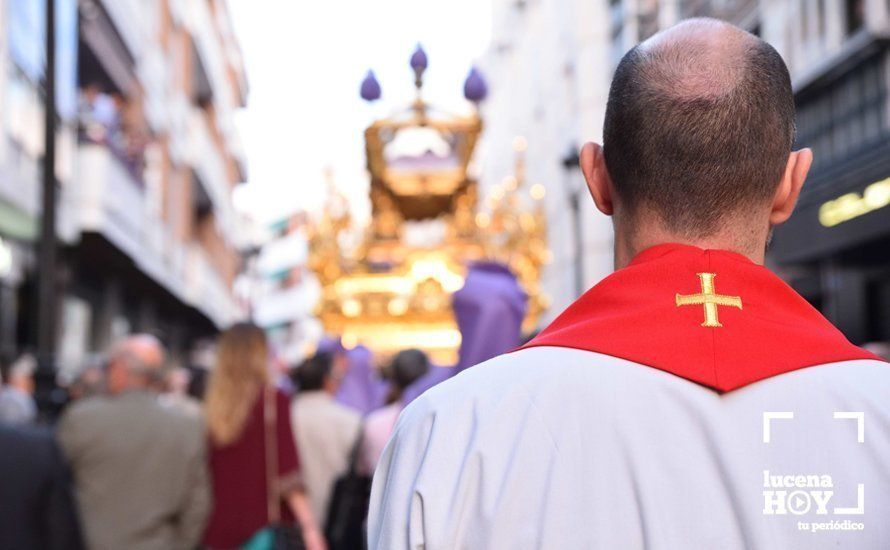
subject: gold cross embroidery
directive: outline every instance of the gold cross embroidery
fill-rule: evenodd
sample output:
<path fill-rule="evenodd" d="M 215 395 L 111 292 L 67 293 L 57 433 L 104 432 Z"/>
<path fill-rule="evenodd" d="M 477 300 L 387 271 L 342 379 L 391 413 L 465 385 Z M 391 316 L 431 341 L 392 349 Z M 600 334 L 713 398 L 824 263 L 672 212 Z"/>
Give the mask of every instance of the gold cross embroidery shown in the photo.
<path fill-rule="evenodd" d="M 731 306 L 742 310 L 742 302 L 740 296 L 729 296 L 716 294 L 714 286 L 715 273 L 697 273 L 701 286 L 701 293 L 697 294 L 687 295 L 676 294 L 676 303 L 677 307 L 688 305 L 703 305 L 705 318 L 704 323 L 700 326 L 707 327 L 721 327 L 722 325 L 718 319 L 718 306 Z"/>

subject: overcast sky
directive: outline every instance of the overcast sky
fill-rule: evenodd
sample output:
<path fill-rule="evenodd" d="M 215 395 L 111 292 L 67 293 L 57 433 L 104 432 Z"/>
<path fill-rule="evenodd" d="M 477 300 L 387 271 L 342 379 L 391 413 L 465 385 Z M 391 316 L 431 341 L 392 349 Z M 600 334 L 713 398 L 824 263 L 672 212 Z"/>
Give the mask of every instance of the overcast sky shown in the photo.
<path fill-rule="evenodd" d="M 424 87 L 427 100 L 443 108 L 462 109 L 462 84 L 470 67 L 482 57 L 489 42 L 491 19 L 489 0 L 327 0 L 323 2 L 229 0 L 236 31 L 244 54 L 250 90 L 247 109 L 239 113 L 237 121 L 247 153 L 249 181 L 235 192 L 236 207 L 254 214 L 258 220 L 272 220 L 299 209 L 316 210 L 325 198 L 324 167 L 333 167 L 336 185 L 354 200 L 360 213 L 364 207 L 368 182 L 364 170 L 363 130 L 373 118 L 390 113 L 413 98 L 413 75 L 407 63 L 416 44 L 421 41 L 430 59 Z M 383 98 L 371 107 L 359 98 L 359 85 L 369 67 L 374 69 L 383 90 Z"/>

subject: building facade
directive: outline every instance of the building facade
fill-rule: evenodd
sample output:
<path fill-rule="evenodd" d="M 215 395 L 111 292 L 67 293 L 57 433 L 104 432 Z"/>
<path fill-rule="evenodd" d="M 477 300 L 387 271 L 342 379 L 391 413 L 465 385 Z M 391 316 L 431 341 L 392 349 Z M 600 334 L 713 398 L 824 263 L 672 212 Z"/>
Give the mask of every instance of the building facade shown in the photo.
<path fill-rule="evenodd" d="M 812 147 L 815 160 L 793 218 L 776 232 L 770 258 L 785 270 L 788 281 L 857 344 L 890 340 L 890 93 L 890 5 L 884 0 L 811 1 L 764 7 L 763 36 L 775 44 L 789 64 L 795 89 L 797 112 L 797 147 Z M 775 22 L 784 14 L 784 26 Z"/>
<path fill-rule="evenodd" d="M 76 368 L 86 354 L 103 349 L 126 333 L 143 329 L 156 332 L 169 344 L 175 358 L 184 358 L 191 340 L 213 333 L 242 315 L 231 290 L 240 260 L 235 244 L 235 217 L 231 199 L 233 187 L 245 179 L 245 162 L 232 114 L 246 103 L 247 85 L 239 48 L 233 33 L 225 0 L 161 0 L 153 3 L 134 0 L 56 0 L 57 102 L 60 119 L 56 173 L 59 181 L 60 286 L 58 360 L 63 372 Z M 0 49 L 3 137 L 0 147 L 0 208 L 16 212 L 14 228 L 0 227 L 0 236 L 14 244 L 13 258 L 20 257 L 0 295 L 0 340 L 10 353 L 29 349 L 35 344 L 35 268 L 32 249 L 38 212 L 43 107 L 43 2 L 1 0 L 0 23 L 7 37 Z M 14 328 L 5 328 L 6 315 L 15 317 Z"/>
<path fill-rule="evenodd" d="M 890 103 L 890 4 L 883 0 L 610 0 L 583 2 L 568 0 L 495 0 L 492 47 L 485 61 L 492 91 L 485 112 L 487 125 L 481 160 L 482 181 L 492 185 L 509 173 L 511 139 L 521 135 L 527 143 L 526 164 L 529 177 L 546 185 L 551 223 L 550 245 L 554 253 L 547 285 L 553 300 L 552 310 L 557 313 L 573 296 L 570 274 L 575 255 L 567 198 L 577 186 L 557 162 L 569 144 L 600 138 L 609 81 L 619 60 L 629 48 L 659 31 L 689 17 L 716 17 L 741 26 L 772 44 L 788 63 L 797 105 L 797 147 L 812 147 L 816 159 L 794 217 L 777 230 L 767 259 L 799 291 L 857 343 L 890 340 Z M 608 272 L 611 230 L 604 218 L 588 208 L 581 217 L 586 286 Z"/>
<path fill-rule="evenodd" d="M 248 267 L 244 275 L 253 321 L 266 330 L 271 344 L 280 360 L 289 366 L 295 366 L 312 353 L 323 334 L 323 329 L 314 312 L 321 296 L 320 286 L 313 272 L 309 267 L 309 242 L 307 232 L 308 216 L 300 212 L 277 221 L 267 228 L 260 247 L 248 263 Z"/>
<path fill-rule="evenodd" d="M 576 298 L 580 293 L 613 270 L 613 237 L 610 220 L 595 210 L 579 170 L 569 157 L 586 141 L 602 141 L 602 124 L 611 76 L 606 0 L 494 0 L 491 46 L 481 64 L 489 84 L 489 96 L 482 106 L 483 132 L 478 148 L 477 163 L 481 194 L 498 194 L 505 178 L 515 177 L 520 170 L 525 186 L 543 185 L 551 260 L 542 273 L 541 286 L 551 304 L 541 321 L 544 325 Z"/>
<path fill-rule="evenodd" d="M 45 43 L 41 3 L 5 0 L 0 3 L 0 27 L 3 31 L 0 43 L 0 157 L 0 274 L 0 361 L 9 362 L 20 350 L 26 321 L 20 313 L 28 305 L 21 303 L 23 290 L 32 286 L 35 267 L 34 246 L 39 233 L 40 186 L 41 173 L 40 158 L 43 153 L 43 95 L 42 82 L 44 66 L 43 48 Z M 57 177 L 64 182 L 70 180 L 74 135 L 72 122 L 76 109 L 76 98 L 72 100 L 74 78 L 69 70 L 64 73 L 72 84 L 67 87 L 60 83 L 58 109 L 62 122 L 59 127 Z M 66 21 L 68 32 L 57 35 L 60 67 L 72 64 L 72 42 L 76 44 L 76 23 L 71 22 L 72 8 L 76 9 L 76 1 L 57 6 L 61 28 Z"/>
<path fill-rule="evenodd" d="M 768 1 L 736 0 L 716 2 L 705 0 L 620 0 L 611 4 L 613 65 L 635 43 L 684 18 L 699 16 L 715 17 L 735 23 L 771 43 L 787 63 L 792 80 L 797 111 L 796 148 L 811 147 L 815 160 L 793 217 L 777 230 L 768 253 L 768 261 L 792 286 L 820 310 L 856 344 L 890 340 L 890 102 L 890 4 L 883 0 L 796 0 Z"/>

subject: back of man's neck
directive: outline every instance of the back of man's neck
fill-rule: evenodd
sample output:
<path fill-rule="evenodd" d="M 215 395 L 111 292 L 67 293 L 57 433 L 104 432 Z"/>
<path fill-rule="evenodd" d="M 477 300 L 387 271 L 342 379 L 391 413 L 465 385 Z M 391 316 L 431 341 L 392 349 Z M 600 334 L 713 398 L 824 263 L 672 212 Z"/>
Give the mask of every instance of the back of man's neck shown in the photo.
<path fill-rule="evenodd" d="M 636 235 L 632 238 L 625 240 L 616 237 L 615 248 L 615 266 L 616 270 L 627 266 L 635 256 L 647 249 L 663 244 L 681 244 L 706 249 L 731 251 L 747 257 L 752 261 L 760 265 L 764 264 L 765 242 L 762 246 L 747 244 L 741 244 L 738 239 L 728 238 L 724 236 L 716 236 L 699 239 L 690 239 L 674 235 L 662 233 L 651 235 Z"/>

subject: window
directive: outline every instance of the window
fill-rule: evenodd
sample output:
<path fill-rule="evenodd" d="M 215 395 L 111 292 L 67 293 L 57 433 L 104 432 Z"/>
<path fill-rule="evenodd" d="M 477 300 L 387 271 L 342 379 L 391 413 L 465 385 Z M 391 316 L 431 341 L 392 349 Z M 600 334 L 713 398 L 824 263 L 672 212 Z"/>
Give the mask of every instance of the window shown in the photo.
<path fill-rule="evenodd" d="M 815 0 L 816 4 L 816 19 L 818 38 L 819 40 L 824 42 L 826 36 L 825 17 L 825 6 L 824 4 L 825 0 Z"/>
<path fill-rule="evenodd" d="M 19 72 L 33 85 L 42 84 L 45 66 L 45 2 L 33 0 L 10 0 L 6 6 L 8 20 L 5 22 L 6 38 L 10 56 Z M 64 118 L 72 118 L 76 113 L 77 101 L 76 78 L 78 45 L 77 40 L 77 0 L 55 0 L 56 25 L 56 99 L 58 114 Z"/>
<path fill-rule="evenodd" d="M 805 97 L 798 97 L 797 122 L 797 145 L 812 147 L 814 151 L 814 170 L 846 159 L 860 152 L 890 134 L 883 121 L 887 102 L 887 87 L 884 76 L 884 56 L 878 55 L 866 61 L 831 84 L 807 93 Z"/>
<path fill-rule="evenodd" d="M 200 225 L 209 219 L 213 211 L 213 204 L 206 186 L 197 173 L 191 169 L 192 201 L 192 212 L 196 225 Z"/>
<path fill-rule="evenodd" d="M 644 40 L 655 34 L 659 30 L 658 26 L 659 4 L 653 0 L 642 0 L 639 5 L 639 40 Z"/>
<path fill-rule="evenodd" d="M 846 33 L 848 36 L 853 34 L 859 30 L 864 25 L 864 0 L 845 0 Z"/>
<path fill-rule="evenodd" d="M 202 107 L 208 106 L 212 100 L 213 93 L 209 77 L 206 70 L 201 56 L 194 41 L 191 41 L 191 63 L 192 73 L 191 77 L 192 89 L 192 102 L 196 105 Z"/>

